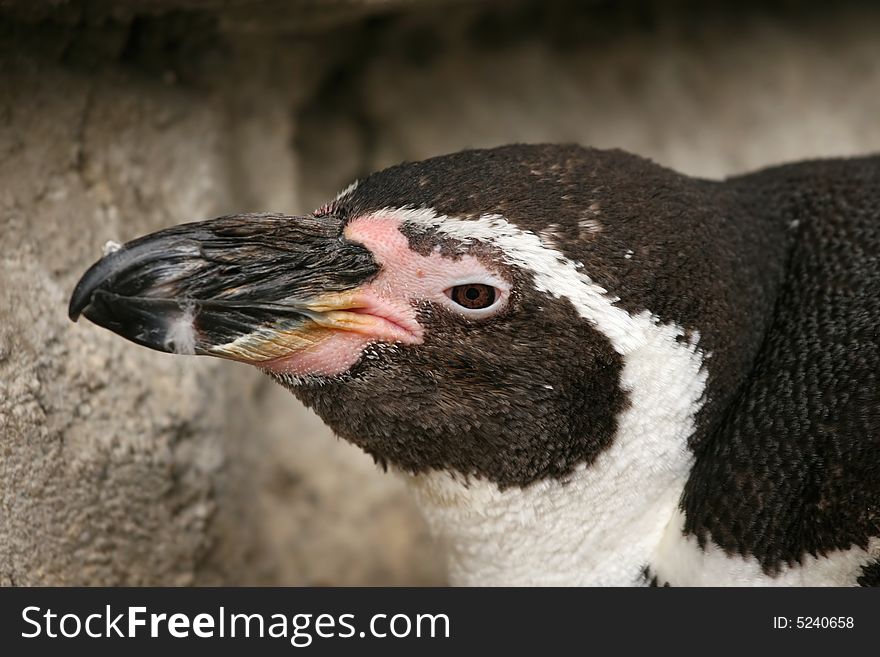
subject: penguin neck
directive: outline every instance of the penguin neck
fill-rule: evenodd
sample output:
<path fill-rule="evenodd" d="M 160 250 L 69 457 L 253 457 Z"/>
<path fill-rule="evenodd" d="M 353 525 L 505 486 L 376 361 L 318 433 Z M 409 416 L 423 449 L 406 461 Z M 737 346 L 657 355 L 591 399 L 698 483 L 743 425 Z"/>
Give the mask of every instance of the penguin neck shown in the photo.
<path fill-rule="evenodd" d="M 614 439 L 592 462 L 583 464 L 564 479 L 544 479 L 520 488 L 501 488 L 492 482 L 439 471 L 407 477 L 434 534 L 447 553 L 451 583 L 464 585 L 631 585 L 645 583 L 644 572 L 651 565 L 666 533 L 681 531 L 675 523 L 676 513 L 694 459 L 687 442 L 695 430 L 695 417 L 701 406 L 707 377 L 695 334 L 692 343 L 682 340 L 682 330 L 673 324 L 660 324 L 649 312 L 630 317 L 639 339 L 624 353 L 620 385 L 628 393 L 629 405 L 619 414 Z"/>
<path fill-rule="evenodd" d="M 538 482 L 526 488 L 501 491 L 493 484 L 482 481 L 463 482 L 448 474 L 436 473 L 411 477 L 411 486 L 435 538 L 446 555 L 450 583 L 459 586 L 629 586 L 646 583 L 644 575 L 663 536 L 670 518 L 674 517 L 684 481 L 683 475 L 670 485 L 607 486 L 605 490 L 617 499 L 601 508 L 591 494 L 597 482 L 582 469 L 566 482 Z"/>

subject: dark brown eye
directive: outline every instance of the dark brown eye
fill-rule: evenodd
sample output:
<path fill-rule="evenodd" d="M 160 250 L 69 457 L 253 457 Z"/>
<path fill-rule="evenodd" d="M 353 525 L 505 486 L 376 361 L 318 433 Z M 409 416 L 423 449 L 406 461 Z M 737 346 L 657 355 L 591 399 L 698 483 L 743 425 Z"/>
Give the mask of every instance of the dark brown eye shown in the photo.
<path fill-rule="evenodd" d="M 495 302 L 496 296 L 496 291 L 494 287 L 489 285 L 476 283 L 456 286 L 452 287 L 448 292 L 449 297 L 456 303 L 465 308 L 472 310 L 484 309 L 489 307 Z"/>

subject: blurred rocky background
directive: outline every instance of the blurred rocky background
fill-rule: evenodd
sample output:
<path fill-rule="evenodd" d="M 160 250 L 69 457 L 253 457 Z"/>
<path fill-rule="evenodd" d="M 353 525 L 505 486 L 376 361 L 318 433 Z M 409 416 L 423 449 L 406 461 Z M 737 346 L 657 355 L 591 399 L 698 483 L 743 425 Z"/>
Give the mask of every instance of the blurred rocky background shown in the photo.
<path fill-rule="evenodd" d="M 86 322 L 70 323 L 65 311 L 72 285 L 109 239 L 124 241 L 168 225 L 240 211 L 308 212 L 358 176 L 402 160 L 516 141 L 567 141 L 628 149 L 690 174 L 717 177 L 787 160 L 880 151 L 880 6 L 864 3 L 636 1 L 590 2 L 355 0 L 0 0 L 0 585 L 116 584 L 443 584 L 443 567 L 401 482 L 377 470 L 369 458 L 335 438 L 287 393 L 244 365 L 148 352 Z"/>

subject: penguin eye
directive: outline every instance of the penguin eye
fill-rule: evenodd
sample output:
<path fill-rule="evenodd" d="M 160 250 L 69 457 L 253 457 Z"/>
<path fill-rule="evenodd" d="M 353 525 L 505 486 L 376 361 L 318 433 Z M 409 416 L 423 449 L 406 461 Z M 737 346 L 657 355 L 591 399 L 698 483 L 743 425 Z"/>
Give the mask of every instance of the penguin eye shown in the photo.
<path fill-rule="evenodd" d="M 469 310 L 479 310 L 487 308 L 494 304 L 498 295 L 495 288 L 490 285 L 479 283 L 473 283 L 471 284 L 458 285 L 446 290 L 447 296 L 458 305 Z"/>

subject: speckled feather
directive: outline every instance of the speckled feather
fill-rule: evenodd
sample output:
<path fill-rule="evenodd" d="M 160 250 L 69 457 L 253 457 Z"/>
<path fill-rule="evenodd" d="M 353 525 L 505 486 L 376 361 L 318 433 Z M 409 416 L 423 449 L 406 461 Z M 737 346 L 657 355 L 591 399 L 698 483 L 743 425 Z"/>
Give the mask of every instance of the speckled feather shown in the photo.
<path fill-rule="evenodd" d="M 686 530 L 711 539 L 728 551 L 755 556 L 769 574 L 784 564 L 797 563 L 804 554 L 818 555 L 853 545 L 866 548 L 869 537 L 880 535 L 880 244 L 880 158 L 790 165 L 731 180 L 728 184 L 748 200 L 751 210 L 789 228 L 791 246 L 785 252 L 785 276 L 776 298 L 771 322 L 748 376 L 715 429 L 698 448 L 696 463 L 685 492 Z M 864 581 L 877 583 L 876 567 L 865 572 Z"/>

